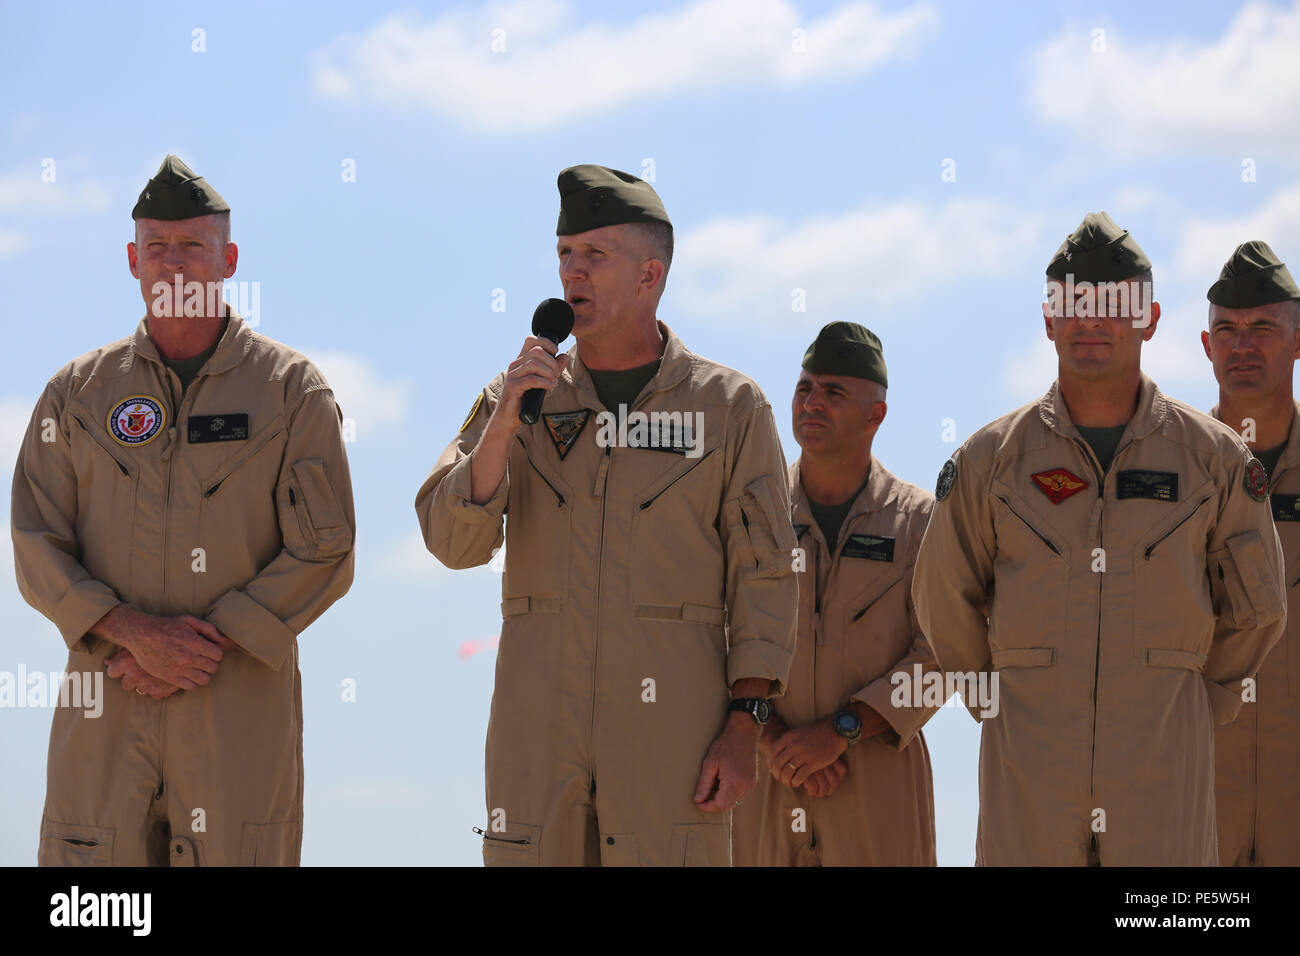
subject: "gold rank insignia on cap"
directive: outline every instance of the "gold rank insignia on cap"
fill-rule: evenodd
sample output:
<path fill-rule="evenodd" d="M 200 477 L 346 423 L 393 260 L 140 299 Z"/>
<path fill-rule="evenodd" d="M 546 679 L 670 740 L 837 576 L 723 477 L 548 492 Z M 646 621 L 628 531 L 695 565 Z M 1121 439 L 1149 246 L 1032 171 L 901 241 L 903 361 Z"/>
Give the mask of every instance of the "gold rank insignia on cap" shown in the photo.
<path fill-rule="evenodd" d="M 568 412 L 543 414 L 545 425 L 562 461 L 585 427 L 591 413 L 589 409 Z"/>
<path fill-rule="evenodd" d="M 1037 486 L 1054 504 L 1058 504 L 1089 486 L 1087 482 L 1063 468 L 1056 468 L 1044 472 L 1036 473 L 1031 476 Z"/>

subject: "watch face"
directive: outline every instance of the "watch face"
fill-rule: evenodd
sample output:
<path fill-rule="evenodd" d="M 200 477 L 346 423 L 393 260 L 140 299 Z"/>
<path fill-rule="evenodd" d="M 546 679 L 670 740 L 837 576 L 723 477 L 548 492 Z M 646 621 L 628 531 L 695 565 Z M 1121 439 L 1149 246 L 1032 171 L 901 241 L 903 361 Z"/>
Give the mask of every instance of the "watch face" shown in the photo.
<path fill-rule="evenodd" d="M 853 736 L 859 730 L 861 722 L 857 715 L 851 712 L 843 712 L 836 715 L 835 720 L 835 727 L 838 732 L 845 736 Z"/>
<path fill-rule="evenodd" d="M 769 720 L 771 713 L 771 705 L 766 699 L 761 699 L 756 702 L 754 710 L 754 716 L 760 724 L 764 724 Z"/>

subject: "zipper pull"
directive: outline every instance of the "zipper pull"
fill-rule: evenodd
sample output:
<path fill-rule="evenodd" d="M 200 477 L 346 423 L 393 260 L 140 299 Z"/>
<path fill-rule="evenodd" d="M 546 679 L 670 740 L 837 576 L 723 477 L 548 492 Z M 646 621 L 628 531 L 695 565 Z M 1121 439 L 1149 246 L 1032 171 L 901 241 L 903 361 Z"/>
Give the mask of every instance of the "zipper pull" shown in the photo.
<path fill-rule="evenodd" d="M 611 460 L 610 456 L 611 452 L 611 448 L 607 445 L 605 449 L 605 454 L 602 458 L 596 474 L 593 489 L 593 497 L 599 498 L 603 497 L 605 483 Z"/>
<path fill-rule="evenodd" d="M 485 836 L 486 832 L 481 828 L 474 826 L 471 830 L 476 834 L 481 836 Z"/>

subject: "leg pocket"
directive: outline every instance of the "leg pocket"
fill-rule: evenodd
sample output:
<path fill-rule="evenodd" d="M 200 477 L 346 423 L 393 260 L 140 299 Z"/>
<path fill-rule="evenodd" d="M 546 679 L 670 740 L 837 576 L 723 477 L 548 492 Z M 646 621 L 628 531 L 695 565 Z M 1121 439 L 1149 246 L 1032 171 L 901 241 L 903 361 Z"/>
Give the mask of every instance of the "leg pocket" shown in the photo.
<path fill-rule="evenodd" d="M 239 866 L 273 867 L 278 866 L 298 866 L 300 850 L 299 831 L 296 820 L 278 823 L 248 824 L 243 825 Z"/>
<path fill-rule="evenodd" d="M 732 863 L 731 842 L 731 827 L 726 824 L 691 824 L 687 825 L 674 825 L 672 829 L 669 862 L 670 866 L 730 867 Z"/>
<path fill-rule="evenodd" d="M 601 865 L 611 867 L 635 867 L 641 865 L 635 833 L 602 833 L 600 837 Z"/>
<path fill-rule="evenodd" d="M 485 833 L 483 839 L 483 858 L 485 866 L 527 867 L 539 865 L 541 826 L 510 822 L 505 832 L 497 833 Z"/>
<path fill-rule="evenodd" d="M 47 817 L 42 820 L 40 843 L 38 854 L 38 866 L 111 866 L 114 835 L 114 828 L 56 822 Z"/>

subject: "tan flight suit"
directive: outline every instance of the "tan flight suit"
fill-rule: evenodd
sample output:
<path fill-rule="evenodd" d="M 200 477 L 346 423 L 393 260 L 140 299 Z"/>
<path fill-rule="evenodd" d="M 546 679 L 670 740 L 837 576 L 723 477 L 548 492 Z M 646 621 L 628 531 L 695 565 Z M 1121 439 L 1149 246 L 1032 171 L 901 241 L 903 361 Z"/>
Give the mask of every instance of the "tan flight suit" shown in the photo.
<path fill-rule="evenodd" d="M 849 771 L 831 796 L 811 799 L 803 790 L 793 791 L 772 776 L 763 759 L 759 785 L 735 812 L 734 841 L 737 865 L 936 865 L 936 852 L 931 765 L 921 728 L 936 708 L 912 705 L 911 687 L 918 664 L 923 674 L 934 669 L 934 657 L 913 613 L 911 588 L 914 563 L 934 500 L 931 494 L 894 476 L 873 457 L 867 484 L 855 500 L 839 532 L 835 555 L 830 554 L 800 481 L 800 461 L 790 467 L 789 481 L 794 529 L 807 556 L 807 568 L 800 573 L 799 636 L 785 696 L 775 702 L 776 713 L 791 729 L 827 718 L 854 700 L 870 705 L 890 724 L 884 732 L 849 745 L 843 756 Z"/>
<path fill-rule="evenodd" d="M 1284 638 L 1271 650 L 1258 671 L 1256 699 L 1245 702 L 1236 721 L 1216 729 L 1216 790 L 1221 865 L 1300 866 L 1300 402 L 1286 444 L 1275 469 L 1270 488 L 1271 507 L 1286 561 L 1285 584 L 1287 588 L 1288 622 Z M 1218 419 L 1218 406 L 1211 413 Z"/>
<path fill-rule="evenodd" d="M 486 505 L 471 504 L 470 458 L 503 388 L 504 372 L 485 388 L 460 434 L 443 452 L 415 502 L 428 549 L 451 569 L 486 564 L 503 541 L 502 516 L 506 515 L 502 624 L 486 750 L 487 827 L 482 851 L 486 865 L 731 865 L 730 813 L 702 812 L 693 802 L 704 756 L 726 722 L 729 685 L 743 678 L 767 678 L 783 688 L 793 650 L 798 584 L 791 567 L 794 538 L 788 516 L 785 463 L 770 406 L 759 388 L 744 375 L 690 353 L 661 321 L 667 343 L 659 370 L 629 411 L 703 412 L 703 452 L 694 458 L 668 448 L 599 447 L 597 414 L 604 411 L 577 348 L 534 426 L 521 426 L 511 443 L 506 476 Z"/>
<path fill-rule="evenodd" d="M 87 629 L 119 602 L 159 616 L 190 614 L 205 618 L 233 641 L 209 684 L 158 701 L 105 678 L 103 715 L 87 719 L 80 708 L 55 708 L 39 855 L 41 865 L 290 865 L 299 862 L 302 822 L 301 696 L 296 636 L 347 590 L 352 578 L 354 521 L 351 488 L 337 404 L 323 377 L 304 356 L 255 332 L 232 314 L 223 339 L 182 397 L 178 377 L 164 366 L 142 320 L 134 335 L 75 359 L 52 377 L 37 404 L 15 467 L 11 516 L 17 579 L 23 597 L 57 626 L 70 650 L 67 671 L 98 671 L 117 646 L 87 635 Z M 151 399 L 163 413 L 155 425 L 145 403 L 127 402 L 115 436 L 109 418 L 128 399 Z"/>
<path fill-rule="evenodd" d="M 1231 429 L 1162 394 L 1144 374 L 1137 405 L 1104 480 L 1096 456 L 1072 423 L 1056 383 L 1044 397 L 980 429 L 952 456 L 957 473 L 946 498 L 942 488 L 918 558 L 914 587 L 918 617 L 944 671 L 997 671 L 999 714 L 982 722 L 977 865 L 1214 865 L 1218 863 L 1214 792 L 1214 724 L 1231 722 L 1242 704 L 1242 679 L 1252 676 L 1285 626 L 1282 555 L 1267 504 L 1247 493 L 1247 477 L 1263 481 L 1262 468 Z"/>

